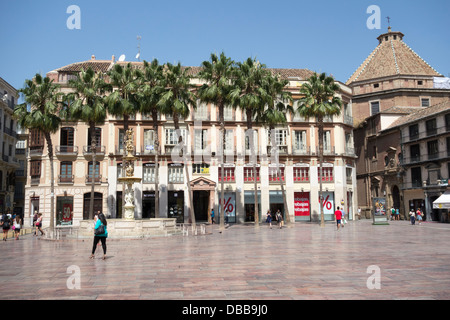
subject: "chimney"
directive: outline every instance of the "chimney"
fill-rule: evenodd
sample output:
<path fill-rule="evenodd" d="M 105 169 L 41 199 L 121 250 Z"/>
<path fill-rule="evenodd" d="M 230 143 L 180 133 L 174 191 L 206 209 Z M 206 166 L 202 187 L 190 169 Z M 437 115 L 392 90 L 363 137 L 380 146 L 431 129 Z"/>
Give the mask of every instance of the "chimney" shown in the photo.
<path fill-rule="evenodd" d="M 115 55 L 112 55 L 112 61 L 114 64 L 115 60 Z"/>

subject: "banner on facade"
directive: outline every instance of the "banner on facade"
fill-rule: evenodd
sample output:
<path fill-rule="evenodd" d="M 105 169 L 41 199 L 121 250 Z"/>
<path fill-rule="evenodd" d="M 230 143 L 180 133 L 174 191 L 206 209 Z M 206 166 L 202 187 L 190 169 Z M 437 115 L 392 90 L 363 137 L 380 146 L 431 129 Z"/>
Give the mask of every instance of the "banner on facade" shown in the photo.
<path fill-rule="evenodd" d="M 225 208 L 224 215 L 224 216 L 229 218 L 233 221 L 235 219 L 236 213 L 236 198 L 235 193 L 231 193 L 227 192 L 224 195 L 224 199 L 223 204 Z M 219 215 L 221 210 L 222 206 L 219 206 Z"/>
<path fill-rule="evenodd" d="M 294 195 L 294 212 L 295 216 L 310 216 L 310 196 L 309 192 L 295 192 Z"/>
<path fill-rule="evenodd" d="M 322 207 L 323 205 L 323 213 L 326 214 L 334 215 L 334 192 L 322 192 L 323 200 Z"/>

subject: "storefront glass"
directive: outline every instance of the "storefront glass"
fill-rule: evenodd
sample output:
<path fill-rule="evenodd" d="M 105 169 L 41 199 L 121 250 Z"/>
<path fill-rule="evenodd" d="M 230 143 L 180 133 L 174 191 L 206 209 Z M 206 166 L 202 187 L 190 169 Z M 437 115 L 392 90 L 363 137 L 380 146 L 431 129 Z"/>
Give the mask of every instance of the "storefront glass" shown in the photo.
<path fill-rule="evenodd" d="M 236 223 L 236 194 L 233 192 L 225 192 L 224 195 L 224 201 L 223 201 L 225 208 L 225 214 L 224 219 L 225 217 L 225 222 L 232 223 Z M 221 210 L 222 206 L 219 206 L 219 217 Z M 220 196 L 220 191 L 219 193 L 219 198 Z"/>
<path fill-rule="evenodd" d="M 254 202 L 254 191 L 244 191 L 244 199 L 245 217 L 245 221 L 255 221 L 254 218 L 255 209 Z M 261 191 L 257 191 L 258 202 L 258 206 L 259 220 L 261 223 Z"/>
<path fill-rule="evenodd" d="M 184 192 L 182 191 L 169 191 L 168 194 L 168 218 L 175 218 L 177 219 L 177 223 L 183 223 L 184 221 Z"/>
<path fill-rule="evenodd" d="M 68 225 L 72 225 L 73 223 L 73 197 L 69 196 L 65 197 L 57 197 L 56 206 L 57 211 L 56 220 L 56 224 L 61 226 Z"/>
<path fill-rule="evenodd" d="M 308 192 L 295 192 L 294 195 L 294 209 L 295 221 L 311 221 L 310 206 L 310 193 Z"/>

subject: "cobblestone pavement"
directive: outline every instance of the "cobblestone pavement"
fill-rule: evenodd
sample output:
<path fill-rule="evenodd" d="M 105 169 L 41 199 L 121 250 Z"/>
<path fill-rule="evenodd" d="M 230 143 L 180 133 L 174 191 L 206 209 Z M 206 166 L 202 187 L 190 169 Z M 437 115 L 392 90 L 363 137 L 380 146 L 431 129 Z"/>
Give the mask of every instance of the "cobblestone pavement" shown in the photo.
<path fill-rule="evenodd" d="M 141 240 L 108 240 L 107 260 L 102 260 L 101 246 L 97 248 L 95 259 L 89 260 L 93 240 L 45 241 L 31 235 L 23 237 L 19 240 L 9 239 L 0 243 L 0 299 L 90 299 L 240 300 L 255 299 L 259 300 L 344 299 L 348 300 L 399 299 L 450 299 L 450 225 L 433 223 L 412 226 L 407 221 L 395 221 L 387 226 L 374 226 L 367 219 L 350 223 L 337 232 L 334 223 L 327 223 L 323 229 L 316 224 L 297 224 L 292 228 L 270 229 L 264 224 L 257 232 L 253 226 L 233 225 L 220 234 L 216 224 L 211 235 L 185 237 L 181 236 L 163 237 Z M 381 288 L 372 287 L 379 282 Z"/>

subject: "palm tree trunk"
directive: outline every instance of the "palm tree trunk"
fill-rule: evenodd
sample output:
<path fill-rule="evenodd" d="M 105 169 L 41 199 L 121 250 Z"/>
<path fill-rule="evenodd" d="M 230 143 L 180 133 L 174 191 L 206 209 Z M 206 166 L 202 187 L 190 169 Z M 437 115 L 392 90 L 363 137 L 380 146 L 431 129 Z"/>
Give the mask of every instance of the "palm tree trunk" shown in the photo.
<path fill-rule="evenodd" d="M 277 175 L 279 179 L 279 182 L 282 193 L 283 198 L 284 208 L 285 220 L 287 225 L 290 225 L 290 221 L 289 210 L 287 204 L 286 193 L 284 187 L 284 180 L 282 179 L 280 166 L 279 163 L 279 154 L 278 147 L 276 144 L 276 139 L 272 140 L 275 141 L 275 146 L 271 148 L 276 152 L 276 157 Z M 272 134 L 274 128 L 272 126 L 270 130 Z M 285 176 L 286 174 L 286 169 L 285 171 Z"/>
<path fill-rule="evenodd" d="M 156 110 L 152 112 L 153 125 L 155 134 L 154 136 L 155 154 L 155 218 L 159 218 L 159 151 L 160 153 L 159 146 L 159 138 L 157 112 Z"/>
<path fill-rule="evenodd" d="M 254 216 L 255 228 L 259 228 L 259 218 L 258 197 L 257 182 L 256 157 L 254 147 L 255 149 L 255 136 L 253 128 L 252 119 L 252 113 L 250 109 L 249 108 L 246 112 L 247 120 L 247 127 L 250 131 L 251 136 L 252 135 L 251 139 L 249 139 L 251 151 L 251 160 L 253 164 L 253 169 L 254 191 L 254 205 L 255 209 Z"/>
<path fill-rule="evenodd" d="M 323 199 L 322 183 L 323 179 L 323 172 L 322 168 L 323 160 L 323 130 L 324 132 L 323 125 L 323 117 L 318 117 L 318 124 L 319 146 L 319 191 L 320 213 L 321 219 L 320 226 L 323 227 L 325 226 L 324 220 L 324 216 L 323 207 L 324 206 Z"/>
<path fill-rule="evenodd" d="M 194 206 L 192 197 L 192 193 L 190 183 L 190 178 L 189 171 L 187 165 L 188 164 L 185 152 L 184 151 L 186 150 L 184 141 L 179 128 L 178 115 L 175 113 L 173 116 L 174 125 L 176 132 L 180 132 L 179 140 L 179 144 L 181 143 L 183 147 L 182 151 L 183 155 L 184 168 L 186 173 L 187 184 L 190 210 L 189 209 L 191 223 L 194 228 L 196 227 L 196 221 L 195 217 Z"/>
<path fill-rule="evenodd" d="M 49 160 L 50 164 L 50 173 L 51 185 L 50 189 L 51 193 L 50 214 L 50 232 L 53 238 L 54 236 L 54 230 L 55 226 L 54 219 L 55 221 L 54 210 L 55 204 L 54 194 L 55 190 L 54 181 L 54 163 L 53 150 L 53 146 L 50 133 L 45 131 L 44 135 L 47 143 Z"/>
<path fill-rule="evenodd" d="M 90 124 L 91 140 L 92 163 L 91 190 L 91 194 L 89 212 L 89 220 L 92 220 L 94 216 L 94 204 L 95 194 L 96 164 L 96 142 L 95 127 L 95 123 L 91 122 Z"/>
<path fill-rule="evenodd" d="M 126 177 L 126 165 L 123 159 L 125 159 L 125 158 L 127 154 L 126 145 L 127 140 L 127 135 L 126 133 L 129 127 L 128 124 L 129 115 L 123 115 L 124 136 L 122 143 L 123 152 L 122 163 L 122 177 Z M 124 196 L 125 196 L 126 185 L 125 182 L 122 182 L 122 199 L 121 203 L 122 207 L 121 213 L 122 211 L 122 217 L 120 218 L 124 218 L 125 206 Z"/>
<path fill-rule="evenodd" d="M 219 111 L 220 129 L 222 139 L 221 150 L 221 195 L 219 201 L 219 205 L 221 209 L 220 212 L 220 226 L 219 228 L 221 231 L 225 229 L 224 223 L 225 209 L 226 211 L 225 204 L 224 190 L 225 170 L 224 164 L 225 160 L 225 154 L 224 156 L 226 139 L 225 133 L 224 112 L 224 107 L 222 103 L 219 107 Z"/>

